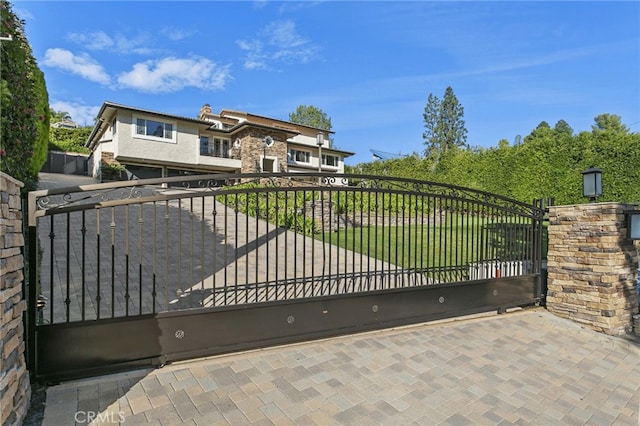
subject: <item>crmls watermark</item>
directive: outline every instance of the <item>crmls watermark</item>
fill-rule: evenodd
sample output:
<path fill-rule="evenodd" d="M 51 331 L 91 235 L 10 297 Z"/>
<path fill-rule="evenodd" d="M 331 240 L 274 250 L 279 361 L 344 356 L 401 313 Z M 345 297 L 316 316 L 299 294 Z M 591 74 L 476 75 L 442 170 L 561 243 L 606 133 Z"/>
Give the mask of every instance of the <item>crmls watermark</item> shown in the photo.
<path fill-rule="evenodd" d="M 124 413 L 123 411 L 117 412 L 105 412 L 105 413 L 90 411 L 79 411 L 75 413 L 74 418 L 75 422 L 81 424 L 89 424 L 95 421 L 99 423 L 105 422 L 108 423 L 124 423 L 125 419 Z"/>

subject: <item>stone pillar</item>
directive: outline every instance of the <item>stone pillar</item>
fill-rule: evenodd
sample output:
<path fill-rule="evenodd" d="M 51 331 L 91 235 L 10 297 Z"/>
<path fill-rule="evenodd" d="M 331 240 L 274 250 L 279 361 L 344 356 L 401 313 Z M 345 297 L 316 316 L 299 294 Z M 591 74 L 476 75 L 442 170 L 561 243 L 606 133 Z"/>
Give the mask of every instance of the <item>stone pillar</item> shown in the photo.
<path fill-rule="evenodd" d="M 24 257 L 22 251 L 24 244 L 24 237 L 22 225 L 22 206 L 20 194 L 22 183 L 1 172 L 0 173 L 0 361 L 0 426 L 21 424 L 26 414 L 30 400 L 31 389 L 24 356 L 25 347 L 22 315 L 27 306 L 22 293 Z"/>
<path fill-rule="evenodd" d="M 590 204 L 549 207 L 548 288 L 546 303 L 547 309 L 556 315 L 574 320 L 598 331 L 613 335 L 632 333 L 632 316 L 638 312 L 638 301 L 636 295 L 636 276 L 638 256 L 633 242 L 627 239 L 626 221 L 624 212 L 636 206 L 617 203 Z"/>

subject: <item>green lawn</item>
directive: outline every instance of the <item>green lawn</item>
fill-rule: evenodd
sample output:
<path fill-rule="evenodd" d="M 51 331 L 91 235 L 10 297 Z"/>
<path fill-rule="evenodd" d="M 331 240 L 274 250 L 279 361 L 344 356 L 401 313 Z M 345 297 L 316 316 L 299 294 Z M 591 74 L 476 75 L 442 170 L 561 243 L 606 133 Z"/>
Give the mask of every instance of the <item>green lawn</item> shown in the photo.
<path fill-rule="evenodd" d="M 353 227 L 341 229 L 335 232 L 325 232 L 324 241 L 385 261 L 403 268 L 424 268 L 464 266 L 477 261 L 505 257 L 506 251 L 517 258 L 522 258 L 521 247 L 529 242 L 522 241 L 518 244 L 506 240 L 505 235 L 499 236 L 487 232 L 485 226 L 499 225 L 487 219 L 452 214 L 447 216 L 446 223 L 441 226 L 414 225 Z M 322 234 L 317 234 L 316 238 L 323 238 Z"/>

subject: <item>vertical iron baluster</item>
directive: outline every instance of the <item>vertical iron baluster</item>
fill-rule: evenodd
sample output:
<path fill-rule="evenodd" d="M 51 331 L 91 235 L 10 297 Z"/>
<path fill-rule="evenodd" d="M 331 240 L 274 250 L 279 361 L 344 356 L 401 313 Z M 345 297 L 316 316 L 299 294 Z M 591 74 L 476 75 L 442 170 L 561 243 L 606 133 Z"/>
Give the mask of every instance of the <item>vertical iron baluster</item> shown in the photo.
<path fill-rule="evenodd" d="M 130 299 L 129 286 L 129 207 L 128 203 L 125 207 L 125 316 L 129 316 L 129 303 Z"/>
<path fill-rule="evenodd" d="M 259 300 L 259 293 L 260 289 L 259 284 L 259 247 L 257 239 L 259 235 L 259 219 L 260 215 L 259 208 L 260 205 L 259 200 L 259 194 L 257 191 L 255 194 L 255 204 L 256 208 L 255 219 L 255 236 L 256 234 L 255 243 L 254 257 L 255 271 L 255 301 L 258 302 Z"/>
<path fill-rule="evenodd" d="M 269 252 L 269 241 L 266 241 L 265 246 L 266 253 L 265 258 L 266 264 L 264 269 L 266 274 L 265 278 L 266 286 L 266 297 L 268 302 L 271 288 L 270 287 L 270 276 L 269 259 L 270 261 Z M 269 193 L 266 193 L 265 196 L 265 231 L 265 235 L 269 235 L 270 204 L 269 202 L 270 200 Z"/>
<path fill-rule="evenodd" d="M 363 263 L 363 256 L 366 256 L 366 271 L 365 273 L 367 285 L 367 291 L 370 290 L 371 264 L 371 254 L 370 256 L 371 243 L 371 193 L 362 189 L 361 190 L 361 196 L 363 200 L 361 204 L 360 221 L 361 219 L 361 232 L 360 236 L 361 240 L 360 244 L 361 246 L 361 266 Z M 364 199 L 366 193 L 366 200 L 367 218 L 366 231 L 367 235 L 366 240 L 366 255 L 364 247 L 365 242 L 364 233 L 365 229 L 364 220 Z"/>
<path fill-rule="evenodd" d="M 293 280 L 292 282 L 294 286 L 294 297 L 298 297 L 298 290 L 297 267 L 298 260 L 297 251 L 298 244 L 299 222 L 300 218 L 299 215 L 297 199 L 298 201 L 298 195 L 299 195 L 297 190 L 293 190 L 293 208 L 294 228 L 293 239 L 294 237 L 292 252 L 293 250 Z M 305 222 L 306 217 L 303 213 L 302 217 L 303 223 L 303 227 Z M 305 288 L 303 285 L 303 298 L 305 294 Z M 303 256 L 303 269 L 304 267 L 304 254 Z M 304 227 L 303 229 L 303 234 L 306 238 L 306 234 L 304 234 Z M 285 280 L 287 277 L 285 274 Z"/>
<path fill-rule="evenodd" d="M 177 265 L 178 279 L 176 293 L 178 299 L 181 297 L 183 288 L 182 273 L 183 264 L 182 253 L 182 211 L 182 198 L 178 199 L 177 217 L 178 231 L 177 236 L 178 258 Z"/>
<path fill-rule="evenodd" d="M 441 243 L 442 255 L 440 268 L 441 278 L 444 282 L 448 282 L 449 280 L 447 275 L 447 271 L 449 251 L 449 239 L 447 236 L 450 226 L 451 226 L 450 209 L 451 208 L 449 199 L 443 199 L 444 209 L 444 226 L 442 227 L 440 236 L 441 238 Z"/>
<path fill-rule="evenodd" d="M 290 194 L 286 189 L 284 192 L 284 214 L 282 215 L 285 221 L 281 225 L 284 231 L 284 255 L 283 270 L 284 276 L 283 280 L 284 284 L 284 300 L 288 299 L 288 283 L 287 279 L 288 259 L 288 229 L 291 224 L 287 224 L 288 210 L 288 201 Z M 296 222 L 296 218 L 295 214 L 290 216 L 294 221 L 294 227 Z M 294 234 L 294 240 L 295 238 L 295 232 Z"/>
<path fill-rule="evenodd" d="M 194 272 L 194 220 L 195 214 L 193 208 L 193 204 L 194 198 L 189 198 L 190 206 L 190 210 L 189 214 L 190 222 L 190 256 L 189 263 L 190 267 L 189 276 L 188 286 L 187 290 L 190 292 L 193 290 L 195 282 L 194 281 L 193 270 Z M 194 300 L 189 296 L 190 304 Z M 192 305 L 188 307 L 193 307 Z"/>
<path fill-rule="evenodd" d="M 434 195 L 431 199 L 433 206 L 431 214 L 431 223 L 429 228 L 431 235 L 429 236 L 430 256 L 431 260 L 429 263 L 429 268 L 433 271 L 432 275 L 432 279 L 437 282 L 439 282 L 439 276 L 437 267 L 440 265 L 436 261 L 436 255 L 439 251 L 436 247 L 437 237 L 441 224 L 438 218 L 440 217 L 438 197 Z"/>
<path fill-rule="evenodd" d="M 66 322 L 70 322 L 70 243 L 70 214 L 71 213 L 67 212 L 66 217 L 66 258 L 65 262 L 66 266 L 66 296 L 64 300 L 66 317 Z"/>
<path fill-rule="evenodd" d="M 245 262 L 245 275 L 244 273 L 245 281 L 244 283 L 245 287 L 245 297 L 246 303 L 250 303 L 249 299 L 250 295 L 249 276 L 249 255 L 250 251 L 249 242 L 250 241 L 249 236 L 249 194 L 245 192 L 244 196 L 245 214 L 245 250 L 244 254 Z"/>
<path fill-rule="evenodd" d="M 378 272 L 380 289 L 385 289 L 385 265 L 387 261 L 385 257 L 386 246 L 385 243 L 385 231 L 386 233 L 385 224 L 385 194 L 382 193 L 379 207 L 375 207 L 380 210 L 377 210 L 376 229 L 376 252 L 377 254 L 379 249 L 379 274 Z M 376 192 L 376 198 L 379 196 Z M 378 239 L 379 241 L 379 247 L 378 244 Z"/>
<path fill-rule="evenodd" d="M 224 306 L 228 305 L 228 267 L 229 263 L 228 252 L 228 232 L 229 234 L 228 225 L 228 194 L 225 193 L 224 196 L 224 238 L 223 255 L 224 275 L 224 291 L 223 296 Z"/>
<path fill-rule="evenodd" d="M 245 208 L 244 217 L 244 230 L 245 240 L 244 244 L 245 248 L 244 255 L 244 285 L 246 289 L 246 299 L 249 304 L 249 298 L 251 291 L 249 284 L 249 253 L 251 252 L 251 248 L 249 246 L 249 194 L 245 192 L 244 197 L 244 204 Z"/>
<path fill-rule="evenodd" d="M 234 231 L 235 233 L 234 242 L 235 240 L 234 247 L 234 303 L 238 305 L 238 262 L 239 254 L 238 250 L 239 242 L 239 226 L 238 216 L 239 212 L 238 203 L 238 193 L 234 197 L 235 202 L 234 211 L 234 224 L 235 222 Z"/>
<path fill-rule="evenodd" d="M 394 194 L 389 192 L 388 199 L 388 212 L 387 241 L 387 247 L 388 265 L 387 269 L 388 285 L 390 289 L 391 287 L 392 273 L 391 268 L 393 267 L 394 261 L 392 257 L 393 246 L 397 244 L 392 243 L 392 234 L 393 206 L 393 202 Z M 395 232 L 397 232 L 397 224 L 396 222 Z"/>
<path fill-rule="evenodd" d="M 138 259 L 139 263 L 138 268 L 138 287 L 139 297 L 138 316 L 143 314 L 142 302 L 143 286 L 142 274 L 143 275 L 142 265 L 143 259 L 143 226 L 144 222 L 143 215 L 143 205 L 139 204 L 138 208 L 139 212 L 138 223 Z"/>
<path fill-rule="evenodd" d="M 453 268 L 458 265 L 457 260 L 458 249 L 457 238 L 457 233 L 458 232 L 454 233 L 454 227 L 457 231 L 459 217 L 457 213 L 458 201 L 457 199 L 452 200 L 451 218 L 450 236 L 452 245 L 450 249 L 450 265 L 447 265 Z M 449 280 L 457 281 L 457 278 L 455 274 L 455 269 L 451 269 L 452 273 L 452 278 Z"/>
<path fill-rule="evenodd" d="M 273 219 L 275 235 L 275 246 L 274 248 L 275 254 L 274 258 L 275 262 L 274 272 L 275 274 L 274 278 L 275 288 L 275 300 L 279 300 L 279 288 L 280 286 L 278 281 L 279 257 L 279 246 L 278 242 L 279 232 L 277 232 L 278 227 L 279 199 L 279 192 L 276 192 L 274 199 L 274 217 Z"/>
<path fill-rule="evenodd" d="M 169 212 L 169 201 L 167 200 L 165 201 L 164 230 L 164 242 L 165 246 L 164 251 L 165 255 L 164 264 L 164 273 L 165 277 L 164 288 L 164 305 L 165 311 L 169 311 L 169 252 L 169 234 L 168 230 L 170 217 Z M 180 262 L 178 262 L 178 267 L 180 266 Z M 179 244 L 179 238 L 178 241 Z"/>
<path fill-rule="evenodd" d="M 115 207 L 111 207 L 111 221 L 110 225 L 111 233 L 111 317 L 113 318 L 115 315 L 115 231 L 116 227 L 115 218 Z"/>
<path fill-rule="evenodd" d="M 315 259 L 316 259 L 315 255 L 316 239 L 311 240 L 312 247 L 311 245 L 311 267 L 312 285 L 312 289 L 311 296 L 315 295 L 316 280 L 315 271 Z M 311 192 L 311 207 L 312 213 L 311 215 L 315 222 L 316 218 L 315 207 L 316 209 L 315 202 L 316 197 L 314 189 Z M 319 232 L 323 232 L 322 226 Z M 303 272 L 303 276 L 307 276 Z"/>
<path fill-rule="evenodd" d="M 100 214 L 101 210 L 97 208 L 96 213 L 96 226 L 97 234 L 96 243 L 97 247 L 96 254 L 96 314 L 96 319 L 100 319 L 101 303 L 101 239 L 100 218 Z"/>
<path fill-rule="evenodd" d="M 355 274 L 356 261 L 355 263 L 356 255 L 356 245 L 355 247 L 356 239 L 356 222 L 355 224 L 356 216 L 356 203 L 357 205 L 356 196 L 355 190 L 352 194 L 353 203 L 352 206 L 351 213 L 353 216 L 353 222 L 351 227 L 352 229 L 352 241 L 351 245 L 352 255 L 352 268 L 351 272 L 352 286 L 352 292 L 355 292 L 355 278 L 356 272 Z M 361 246 L 359 249 L 361 253 Z M 360 270 L 362 267 L 360 265 Z M 359 264 L 362 265 L 362 262 Z"/>
<path fill-rule="evenodd" d="M 330 294 L 325 288 L 326 283 L 330 286 L 330 281 L 329 277 L 331 273 L 331 244 L 327 247 L 327 231 L 329 235 L 329 241 L 331 242 L 331 235 L 330 214 L 325 216 L 325 203 L 323 197 L 323 193 L 319 187 L 318 191 L 319 197 L 318 201 L 320 210 L 320 214 L 323 232 L 322 233 L 322 243 L 321 248 L 322 252 L 321 259 L 322 257 L 321 270 L 321 294 L 324 295 Z M 329 224 L 325 224 L 327 217 L 329 218 Z M 329 253 L 328 258 L 327 257 L 327 248 Z"/>
<path fill-rule="evenodd" d="M 364 229 L 364 211 L 363 213 L 364 205 L 364 192 L 360 186 L 359 192 L 360 206 L 359 205 L 360 221 L 360 232 L 359 236 L 360 240 L 359 242 L 360 248 L 360 256 L 359 260 L 360 270 L 360 291 L 364 290 L 364 283 L 362 279 L 365 275 L 369 276 L 369 261 L 367 258 L 367 270 L 363 272 L 364 264 L 364 235 L 363 237 Z M 354 212 L 354 219 L 355 217 L 355 210 Z"/>
<path fill-rule="evenodd" d="M 476 254 L 476 263 L 479 270 L 483 267 L 482 263 L 484 262 L 484 254 L 482 250 L 484 243 L 484 234 L 483 229 L 486 218 L 485 209 L 484 207 L 476 203 L 476 207 L 478 211 L 478 219 L 477 224 L 475 227 L 477 233 L 474 250 Z"/>
<path fill-rule="evenodd" d="M 376 279 L 374 286 L 374 290 L 379 289 L 379 279 L 381 279 L 380 270 L 380 265 L 383 265 L 384 259 L 383 253 L 383 249 L 381 254 L 378 251 L 378 244 L 379 236 L 378 238 L 379 206 L 379 195 L 377 190 L 375 193 L 375 221 L 374 244 L 374 252 L 376 256 L 376 260 L 375 265 L 375 275 L 380 278 Z M 383 222 L 382 225 L 384 224 L 384 216 L 382 219 Z"/>
<path fill-rule="evenodd" d="M 306 266 L 307 261 L 306 256 L 307 230 L 306 226 L 307 208 L 307 193 L 306 189 L 303 189 L 302 194 L 302 205 L 303 217 L 304 217 L 302 225 L 303 226 L 302 233 L 303 234 L 302 241 L 302 261 L 303 297 L 306 297 L 307 293 Z M 297 283 L 298 281 L 298 272 L 297 268 L 298 262 L 294 261 L 294 276 Z M 312 215 L 311 225 L 315 228 L 315 219 Z M 300 208 L 298 204 L 298 197 L 296 197 L 296 212 Z M 298 257 L 298 250 L 296 242 L 295 254 L 296 260 Z M 309 237 L 313 238 L 314 229 L 312 227 Z M 312 284 L 311 291 L 313 295 L 313 281 L 311 281 Z M 311 240 L 312 244 L 316 240 Z"/>
<path fill-rule="evenodd" d="M 342 209 L 340 204 L 341 202 L 341 197 L 339 193 L 335 198 L 336 208 L 336 228 L 335 232 L 336 238 L 336 263 L 336 275 L 335 273 L 336 281 L 336 294 L 339 294 L 339 285 L 342 278 L 340 272 L 340 256 L 341 252 L 345 253 L 343 270 L 346 270 L 346 249 L 347 243 L 346 239 L 347 235 L 346 228 L 344 230 L 344 241 L 342 251 L 340 247 L 340 223 L 339 214 Z M 333 193 L 329 192 L 329 204 L 331 207 Z M 343 292 L 347 291 L 347 284 L 346 279 L 343 285 Z M 330 214 L 330 227 L 334 220 L 334 215 Z M 329 259 L 333 261 L 333 257 L 330 254 Z M 330 235 L 334 235 L 333 231 Z M 331 269 L 330 274 L 331 276 Z"/>
<path fill-rule="evenodd" d="M 402 206 L 399 205 L 400 195 L 396 195 L 395 227 L 396 229 L 395 233 L 396 237 L 395 246 L 395 285 L 397 288 L 398 272 L 399 267 L 401 272 L 404 262 L 404 230 L 405 232 L 404 222 L 405 212 L 404 207 L 405 195 L 403 192 L 402 197 Z M 402 280 L 402 275 L 400 275 L 401 282 L 401 286 L 403 285 Z M 402 244 L 402 249 L 399 249 L 400 243 Z M 399 255 L 403 256 L 399 260 Z M 401 225 L 398 223 L 401 221 Z"/>
<path fill-rule="evenodd" d="M 409 246 L 413 251 L 413 272 L 415 280 L 413 284 L 418 285 L 422 284 L 418 282 L 418 277 L 417 273 L 418 265 L 418 249 L 420 246 L 418 242 L 418 231 L 422 232 L 422 228 L 419 227 L 419 223 L 420 221 L 418 217 L 419 210 L 418 206 L 418 202 L 421 198 L 417 193 L 413 197 L 413 237 L 413 249 L 410 244 Z"/>
<path fill-rule="evenodd" d="M 463 235 L 462 249 L 464 252 L 462 263 L 465 267 L 463 274 L 468 274 L 469 272 L 470 259 L 469 258 L 469 232 L 472 224 L 470 214 L 468 207 L 469 201 L 465 200 L 462 204 L 463 225 L 462 229 Z M 465 278 L 468 280 L 468 276 Z"/>
<path fill-rule="evenodd" d="M 425 230 L 425 195 L 420 195 L 421 206 L 420 215 L 420 236 L 419 253 L 419 257 L 421 277 L 421 283 L 426 274 L 424 260 L 425 262 L 425 255 L 429 256 L 428 255 L 428 247 L 427 245 L 429 241 L 429 223 L 428 211 L 427 214 L 427 225 Z M 429 284 L 428 279 L 428 274 L 427 277 L 427 284 Z M 426 246 L 427 250 L 424 250 Z M 428 209 L 428 202 L 427 207 Z"/>
<path fill-rule="evenodd" d="M 157 290 L 156 292 L 157 276 L 157 210 L 158 206 L 155 200 L 152 205 L 153 211 L 152 236 L 152 313 L 156 314 L 156 300 Z"/>
<path fill-rule="evenodd" d="M 201 241 L 200 254 L 200 266 L 201 300 L 201 307 L 205 307 L 205 285 L 204 281 L 205 265 L 205 240 L 206 232 L 205 209 L 205 198 L 203 195 L 201 198 L 201 213 L 200 217 L 201 225 L 201 236 L 200 243 Z"/>
<path fill-rule="evenodd" d="M 81 264 L 82 272 L 82 278 L 81 282 L 82 290 L 81 288 L 82 295 L 81 297 L 82 301 L 81 312 L 81 316 L 82 320 L 85 320 L 86 312 L 86 254 L 86 234 L 87 230 L 86 225 L 86 212 L 84 209 L 82 212 L 82 226 L 81 230 L 82 240 L 82 266 Z"/>
<path fill-rule="evenodd" d="M 50 265 L 49 263 L 50 271 L 50 278 L 49 282 L 50 286 L 50 324 L 54 324 L 54 299 L 55 301 L 54 292 L 54 271 L 55 267 L 54 246 L 55 233 L 54 228 L 54 217 L 52 214 L 50 221 L 50 231 L 49 235 L 50 241 Z"/>
<path fill-rule="evenodd" d="M 215 196 L 212 196 L 212 229 L 213 230 L 212 235 L 213 244 L 212 251 L 212 269 L 213 279 L 212 286 L 213 306 L 215 306 L 217 301 L 217 279 L 216 279 L 218 270 L 217 241 L 217 228 L 216 224 L 217 214 L 217 202 Z"/>

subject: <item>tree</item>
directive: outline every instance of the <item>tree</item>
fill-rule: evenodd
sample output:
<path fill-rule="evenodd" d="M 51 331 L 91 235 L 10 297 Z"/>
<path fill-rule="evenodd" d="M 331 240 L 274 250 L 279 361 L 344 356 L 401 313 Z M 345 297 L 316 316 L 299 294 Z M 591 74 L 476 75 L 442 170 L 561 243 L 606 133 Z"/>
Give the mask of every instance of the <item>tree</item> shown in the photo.
<path fill-rule="evenodd" d="M 24 24 L 13 12 L 8 2 L 2 2 L 0 7 L 1 21 L 0 33 L 4 37 L 11 36 L 11 40 L 2 41 L 0 67 L 1 84 L 0 109 L 0 169 L 25 183 L 24 191 L 35 189 L 39 171 L 46 160 L 46 152 L 48 143 L 49 119 L 48 97 L 43 73 L 38 68 L 23 29 Z"/>
<path fill-rule="evenodd" d="M 601 114 L 596 116 L 594 120 L 596 125 L 592 125 L 592 128 L 594 135 L 599 133 L 606 132 L 625 134 L 629 131 L 626 125 L 621 122 L 621 117 L 617 115 L 613 114 Z"/>
<path fill-rule="evenodd" d="M 572 136 L 573 134 L 573 130 L 566 121 L 561 119 L 555 124 L 554 131 L 558 136 L 563 135 Z"/>
<path fill-rule="evenodd" d="M 427 99 L 423 115 L 425 130 L 423 134 L 424 143 L 426 146 L 424 153 L 426 157 L 434 153 L 439 145 L 439 141 L 437 132 L 440 113 L 440 100 L 434 95 L 430 93 Z"/>
<path fill-rule="evenodd" d="M 323 110 L 311 105 L 299 105 L 296 109 L 296 111 L 289 114 L 289 120 L 290 122 L 307 126 L 323 130 L 332 131 L 332 126 L 331 119 Z M 328 138 L 329 147 L 332 147 L 333 141 L 330 135 Z"/>
<path fill-rule="evenodd" d="M 51 108 L 50 111 L 51 122 L 53 123 L 60 122 L 64 120 L 71 120 L 71 117 L 69 113 L 65 111 L 57 111 Z"/>
<path fill-rule="evenodd" d="M 423 115 L 425 130 L 423 134 L 424 144 L 426 145 L 425 152 L 426 156 L 443 153 L 453 148 L 460 147 L 466 147 L 467 132 L 463 118 L 464 114 L 464 110 L 454 93 L 453 89 L 450 86 L 446 88 L 443 99 L 441 100 L 432 94 L 428 96 Z"/>

